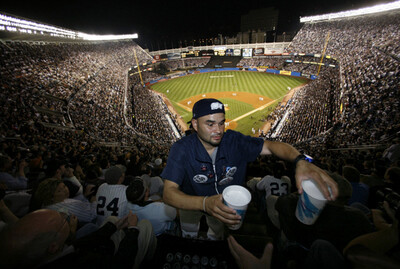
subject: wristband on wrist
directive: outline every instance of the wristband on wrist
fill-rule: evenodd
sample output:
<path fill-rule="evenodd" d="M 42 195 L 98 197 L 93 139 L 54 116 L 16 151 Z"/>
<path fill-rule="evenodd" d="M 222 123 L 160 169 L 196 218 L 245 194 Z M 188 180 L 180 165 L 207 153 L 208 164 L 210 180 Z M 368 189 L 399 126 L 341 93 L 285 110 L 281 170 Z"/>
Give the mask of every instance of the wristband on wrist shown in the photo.
<path fill-rule="evenodd" d="M 301 160 L 306 160 L 306 156 L 302 154 L 301 154 L 299 155 L 295 158 L 295 159 L 293 163 L 296 168 L 298 162 Z"/>
<path fill-rule="evenodd" d="M 206 212 L 205 206 L 205 202 L 208 197 L 209 196 L 205 196 L 203 199 L 203 211 Z"/>

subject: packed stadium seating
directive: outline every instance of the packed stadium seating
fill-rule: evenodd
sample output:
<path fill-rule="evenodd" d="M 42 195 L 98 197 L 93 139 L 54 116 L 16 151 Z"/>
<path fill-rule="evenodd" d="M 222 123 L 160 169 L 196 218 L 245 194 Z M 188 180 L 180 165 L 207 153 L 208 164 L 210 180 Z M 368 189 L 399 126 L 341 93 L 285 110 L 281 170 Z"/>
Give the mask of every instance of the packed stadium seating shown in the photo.
<path fill-rule="evenodd" d="M 207 68 L 217 68 L 232 67 L 236 67 L 241 58 L 240 56 L 211 56 L 211 57 L 206 66 L 204 67 Z"/>
<path fill-rule="evenodd" d="M 322 68 L 321 78 L 325 81 L 316 81 L 301 89 L 301 94 L 307 98 L 314 96 L 312 100 L 303 99 L 294 106 L 292 113 L 296 118 L 288 123 L 280 135 L 287 142 L 294 143 L 306 140 L 318 134 L 326 131 L 335 124 L 340 125 L 336 132 L 330 133 L 334 148 L 349 145 L 374 144 L 392 136 L 398 131 L 398 97 L 399 73 L 398 48 L 391 45 L 398 42 L 399 30 L 399 20 L 398 11 L 383 15 L 373 15 L 326 22 L 306 23 L 297 34 L 289 47 L 289 51 L 307 53 L 322 53 L 326 38 L 329 32 L 330 36 L 326 54 L 339 59 L 340 67 L 333 71 L 328 67 Z M 320 116 L 321 110 L 305 108 L 319 102 L 319 107 L 328 108 L 330 116 L 328 118 L 316 120 Z M 312 130 L 305 130 L 296 126 L 308 126 L 310 118 L 315 121 Z"/>
<path fill-rule="evenodd" d="M 137 65 L 150 64 L 154 59 L 133 41 L 65 43 L 8 41 L 0 41 L 0 52 L 1 156 L 13 160 L 10 169 L 2 162 L 1 172 L 16 174 L 21 164 L 26 161 L 25 175 L 28 180 L 28 190 L 34 189 L 44 178 L 54 159 L 61 160 L 65 164 L 75 168 L 75 175 L 85 186 L 102 177 L 101 170 L 108 167 L 104 163 L 125 165 L 127 175 L 141 176 L 149 165 L 154 165 L 154 160 L 160 157 L 165 165 L 170 146 L 177 138 L 165 116 L 170 113 L 162 99 L 142 84 L 161 76 L 149 70 L 144 70 L 139 77 Z M 388 187 L 400 194 L 399 182 L 400 178 L 390 179 L 390 169 L 399 167 L 398 147 L 400 135 L 400 15 L 398 11 L 388 13 L 328 21 L 305 23 L 294 38 L 285 57 L 258 57 L 242 59 L 235 66 L 266 66 L 293 71 L 301 71 L 316 75 L 318 66 L 308 64 L 288 63 L 287 59 L 299 59 L 289 53 L 321 54 L 329 33 L 326 53 L 337 60 L 324 59 L 328 63 L 334 63 L 336 67 L 322 66 L 318 78 L 295 92 L 290 100 L 267 116 L 273 123 L 269 132 L 262 135 L 265 139 L 284 141 L 312 156 L 316 164 L 330 172 L 342 175 L 344 165 L 354 166 L 361 173 L 361 181 L 366 183 L 376 178 L 382 187 Z M 303 249 L 301 243 L 272 234 L 277 229 L 267 220 L 267 225 L 260 224 L 260 218 L 264 221 L 267 216 L 265 211 L 256 198 L 247 218 L 247 225 L 236 233 L 238 237 L 265 239 L 270 235 L 276 241 L 280 268 L 290 268 L 289 260 L 301 263 L 302 258 L 289 251 Z M 170 71 L 204 67 L 210 58 L 189 58 L 164 62 Z M 274 166 L 278 161 L 271 157 L 261 157 L 249 166 L 248 179 L 265 177 L 269 172 L 264 166 Z M 292 191 L 297 192 L 293 168 L 290 163 L 285 163 L 285 174 L 292 182 Z M 366 209 L 369 217 L 377 204 L 371 200 Z M 376 186 L 370 185 L 370 197 L 378 199 Z M 205 253 L 207 249 L 202 242 L 194 242 L 203 246 L 200 251 Z M 394 259 L 398 252 L 384 253 Z M 242 243 L 254 251 L 250 241 Z M 265 194 L 255 191 L 253 195 L 258 198 Z M 282 254 L 287 254 L 288 260 L 282 260 Z M 137 53 L 138 63 L 135 60 L 133 49 Z M 181 134 L 185 131 L 175 124 Z M 158 256 L 157 264 L 164 262 Z M 378 226 L 371 224 L 378 231 Z M 159 253 L 166 253 L 164 248 Z"/>

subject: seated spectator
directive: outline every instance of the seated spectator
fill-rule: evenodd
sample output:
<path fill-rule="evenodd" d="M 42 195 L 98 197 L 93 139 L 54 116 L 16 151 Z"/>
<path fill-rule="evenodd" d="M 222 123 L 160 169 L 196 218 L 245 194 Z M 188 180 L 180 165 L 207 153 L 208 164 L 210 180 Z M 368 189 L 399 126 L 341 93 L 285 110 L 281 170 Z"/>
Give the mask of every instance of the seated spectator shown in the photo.
<path fill-rule="evenodd" d="M 98 165 L 94 164 L 92 164 L 86 169 L 85 174 L 85 183 L 95 185 L 101 184 L 105 183 L 105 180 L 101 178 L 102 173 L 101 169 Z"/>
<path fill-rule="evenodd" d="M 247 184 L 252 190 L 256 192 L 256 197 L 260 195 L 257 195 L 262 193 L 263 197 L 259 198 L 260 202 L 259 201 L 261 210 L 266 210 L 270 220 L 276 227 L 280 227 L 278 215 L 274 207 L 275 203 L 279 196 L 288 194 L 291 190 L 291 182 L 289 177 L 283 174 L 285 169 L 283 163 L 279 162 L 272 162 L 272 171 L 269 169 L 262 169 L 269 173 L 260 180 L 254 178 L 250 180 Z M 250 186 L 254 184 L 254 187 Z M 253 183 L 256 182 L 256 184 Z"/>
<path fill-rule="evenodd" d="M 127 209 L 132 211 L 133 213 L 137 215 L 139 220 L 147 219 L 151 222 L 153 226 L 154 232 L 157 236 L 162 234 L 167 231 L 171 231 L 175 229 L 175 223 L 174 221 L 177 215 L 177 211 L 175 208 L 168 205 L 162 202 L 154 201 L 154 202 L 149 200 L 149 189 L 144 182 L 140 177 L 136 177 L 130 184 L 126 190 L 126 195 L 128 200 Z"/>
<path fill-rule="evenodd" d="M 68 166 L 66 167 L 65 168 L 65 172 L 63 176 L 63 183 L 67 186 L 69 190 L 70 196 L 69 198 L 81 199 L 86 200 L 84 196 L 84 189 L 82 184 L 81 183 L 74 174 L 74 170 L 72 167 Z"/>
<path fill-rule="evenodd" d="M 286 176 L 283 174 L 284 170 L 283 164 L 279 162 L 275 162 L 273 165 L 273 175 L 267 175 L 264 177 L 257 183 L 256 188 L 261 191 L 265 191 L 265 197 L 266 199 L 271 195 L 279 196 L 287 194 L 291 191 L 291 183 L 290 178 Z"/>
<path fill-rule="evenodd" d="M 163 169 L 163 160 L 161 158 L 157 158 L 156 160 L 155 158 L 151 171 L 153 176 L 159 176 L 161 173 Z"/>
<path fill-rule="evenodd" d="M 105 173 L 105 180 L 106 182 L 99 186 L 96 194 L 97 208 L 97 224 L 100 225 L 107 217 L 111 216 L 115 216 L 120 218 L 126 215 L 127 210 L 126 209 L 127 200 L 126 195 L 126 190 L 127 186 L 123 185 L 124 177 L 125 177 L 123 171 L 119 167 L 115 166 L 110 166 Z"/>
<path fill-rule="evenodd" d="M 93 222 L 97 218 L 96 211 L 96 206 L 97 204 L 93 196 L 92 201 L 84 200 L 73 199 L 69 198 L 69 190 L 60 179 L 47 179 L 41 182 L 38 187 L 33 198 L 35 200 L 34 202 L 37 208 L 43 208 L 52 209 L 57 211 L 64 212 L 75 215 L 79 219 L 80 224 Z"/>
<path fill-rule="evenodd" d="M 3 199 L 5 203 L 9 209 L 15 216 L 20 217 L 24 216 L 25 215 L 29 212 L 29 208 L 31 199 L 32 199 L 31 190 L 27 189 L 29 190 L 14 191 L 10 192 L 6 192 L 6 193 Z"/>
<path fill-rule="evenodd" d="M 78 161 L 76 161 L 72 164 L 72 168 L 74 169 L 73 173 L 76 178 L 81 182 L 83 182 L 85 179 L 85 175 L 83 169 L 81 165 Z"/>
<path fill-rule="evenodd" d="M 52 159 L 45 163 L 46 168 L 45 169 L 45 176 L 46 178 L 50 178 L 63 179 L 64 175 L 66 171 L 66 167 L 67 161 L 59 159 Z"/>
<path fill-rule="evenodd" d="M 346 264 L 344 256 L 328 241 L 319 239 L 315 240 L 308 251 L 303 250 L 306 254 L 300 268 L 314 269 L 321 268 L 329 268 L 333 269 L 342 268 L 346 268 Z M 251 268 L 270 269 L 271 267 L 273 256 L 273 247 L 272 243 L 267 243 L 261 258 L 257 258 L 251 253 L 245 249 L 236 241 L 232 235 L 230 235 L 227 240 L 230 251 L 236 262 L 239 268 Z M 297 265 L 293 265 L 293 261 L 288 261 L 286 256 L 284 258 L 287 266 L 290 268 Z M 291 267 L 289 267 L 289 263 L 291 263 Z M 287 268 L 282 266 L 281 268 Z"/>
<path fill-rule="evenodd" d="M 0 263 L 3 268 L 119 268 L 138 268 L 145 257 L 149 259 L 153 256 L 156 245 L 156 239 L 153 234 L 151 224 L 145 221 L 137 223 L 137 217 L 131 213 L 119 220 L 115 218 L 109 220 L 97 231 L 80 239 L 74 240 L 73 233 L 76 228 L 76 218 L 69 218 L 65 215 L 56 211 L 47 209 L 42 209 L 29 213 L 14 224 L 0 233 Z M 121 235 L 119 239 L 115 236 L 117 233 Z"/>
<path fill-rule="evenodd" d="M 365 234 L 355 238 L 347 244 L 343 252 L 346 257 L 354 268 L 399 268 L 400 266 L 400 262 L 398 259 L 400 251 L 399 246 L 399 232 L 398 221 L 395 210 L 391 208 L 387 202 L 383 202 L 383 210 L 373 209 L 373 218 L 377 231 Z M 389 221 L 383 217 L 384 211 L 389 218 Z"/>
<path fill-rule="evenodd" d="M 105 173 L 110 166 L 110 163 L 108 159 L 104 157 L 105 158 L 100 159 L 99 163 L 102 171 L 101 176 L 99 178 L 104 180 Z"/>
<path fill-rule="evenodd" d="M 342 173 L 343 177 L 349 181 L 352 187 L 352 194 L 348 202 L 348 205 L 352 205 L 352 204 L 357 202 L 362 204 L 366 206 L 368 205 L 369 191 L 369 186 L 361 182 L 360 181 L 360 173 L 356 167 L 352 166 L 343 166 L 342 171 Z"/>
<path fill-rule="evenodd" d="M 364 174 L 360 175 L 360 180 L 363 184 L 364 183 L 370 187 L 370 188 L 379 187 L 384 185 L 384 174 L 386 170 L 386 168 L 382 160 L 378 159 L 373 162 L 373 169 L 372 169 L 370 174 Z"/>
<path fill-rule="evenodd" d="M 384 178 L 381 185 L 377 185 L 372 187 L 370 187 L 370 193 L 369 197 L 368 206 L 370 208 L 378 208 L 384 197 L 385 196 L 389 193 L 394 192 L 400 195 L 400 189 L 398 185 L 400 172 L 400 168 L 396 167 L 388 167 L 385 172 L 383 178 Z"/>
<path fill-rule="evenodd" d="M 149 189 L 149 200 L 156 201 L 156 200 L 160 200 L 162 199 L 164 184 L 163 180 L 158 176 L 153 176 L 153 171 L 152 167 L 148 166 L 146 173 L 142 174 L 142 176 L 141 177 L 145 184 Z"/>
<path fill-rule="evenodd" d="M 373 166 L 373 161 L 371 160 L 364 160 L 361 168 L 360 171 L 361 174 L 365 174 L 366 175 L 371 174 Z"/>
<path fill-rule="evenodd" d="M 16 190 L 27 189 L 28 185 L 28 179 L 26 178 L 24 170 L 27 165 L 28 167 L 28 163 L 25 162 L 25 160 L 21 160 L 18 164 L 18 169 L 15 176 L 14 177 L 11 173 L 12 165 L 12 161 L 10 157 L 9 156 L 1 155 L 0 158 L 0 183 L 4 183 L 7 187 L 8 190 Z"/>
<path fill-rule="evenodd" d="M 400 159 L 400 147 L 399 138 L 394 138 L 391 145 L 383 152 L 383 157 L 393 163 Z"/>
<path fill-rule="evenodd" d="M 386 171 L 384 176 L 385 186 L 400 194 L 400 168 L 398 167 L 389 167 Z"/>

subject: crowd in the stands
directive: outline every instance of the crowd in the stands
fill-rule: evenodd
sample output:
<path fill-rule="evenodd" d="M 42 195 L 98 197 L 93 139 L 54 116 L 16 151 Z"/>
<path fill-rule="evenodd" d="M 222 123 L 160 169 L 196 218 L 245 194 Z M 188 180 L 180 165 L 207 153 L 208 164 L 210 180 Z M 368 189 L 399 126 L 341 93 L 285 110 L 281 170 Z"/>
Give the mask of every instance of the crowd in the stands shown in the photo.
<path fill-rule="evenodd" d="M 133 41 L 89 43 L 38 43 L 2 41 L 0 45 L 1 104 L 0 157 L 0 264 L 5 268 L 37 267 L 46 268 L 81 266 L 106 268 L 115 267 L 131 268 L 150 267 L 157 245 L 157 237 L 163 234 L 179 235 L 179 210 L 162 202 L 164 180 L 159 176 L 167 160 L 170 144 L 177 139 L 167 119 L 168 111 L 161 98 L 142 84 L 158 77 L 150 72 L 130 76 L 129 69 L 134 66 L 133 47 L 141 64 L 151 62 L 152 58 Z M 314 225 L 305 225 L 299 222 L 294 214 L 298 199 L 294 168 L 290 162 L 283 162 L 270 157 L 261 157 L 248 165 L 247 184 L 262 215 L 267 215 L 267 232 L 272 237 L 276 250 L 273 263 L 279 264 L 280 268 L 324 268 L 328 265 L 335 268 L 370 266 L 374 262 L 395 266 L 399 264 L 398 224 L 400 196 L 399 82 L 400 73 L 399 56 L 400 16 L 395 13 L 305 24 L 288 47 L 290 52 L 321 53 L 328 32 L 330 37 L 327 53 L 338 60 L 336 67 L 323 67 L 318 78 L 296 92 L 286 104 L 278 107 L 267 119 L 273 120 L 272 129 L 263 137 L 288 142 L 313 158 L 314 163 L 326 171 L 339 185 L 339 198 L 335 201 L 330 201 Z M 283 63 L 281 59 L 243 59 L 241 65 L 276 66 Z M 172 69 L 206 64 L 206 60 L 185 59 L 185 66 L 179 66 L 183 60 L 169 63 Z M 358 146 L 362 149 L 353 149 L 348 146 Z"/>

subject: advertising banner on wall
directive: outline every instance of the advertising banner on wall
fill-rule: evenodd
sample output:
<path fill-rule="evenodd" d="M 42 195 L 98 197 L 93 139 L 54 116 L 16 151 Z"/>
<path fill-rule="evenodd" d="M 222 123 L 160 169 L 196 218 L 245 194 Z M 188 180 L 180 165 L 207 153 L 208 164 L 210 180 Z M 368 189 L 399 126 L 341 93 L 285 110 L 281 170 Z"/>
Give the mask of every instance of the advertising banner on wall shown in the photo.
<path fill-rule="evenodd" d="M 241 56 L 241 49 L 234 49 L 234 56 Z"/>
<path fill-rule="evenodd" d="M 187 57 L 198 57 L 200 55 L 200 51 L 199 51 L 191 50 L 193 51 L 183 52 L 181 53 L 182 57 L 182 58 Z"/>
<path fill-rule="evenodd" d="M 225 46 L 215 46 L 214 49 L 214 55 L 217 56 L 225 56 L 226 48 Z"/>
<path fill-rule="evenodd" d="M 181 58 L 181 54 L 179 53 L 167 53 L 167 56 L 169 60 L 174 59 L 179 59 Z"/>
<path fill-rule="evenodd" d="M 291 75 L 291 71 L 281 70 L 280 73 L 282 75 L 289 75 L 290 76 Z"/>
<path fill-rule="evenodd" d="M 212 56 L 214 55 L 214 51 L 212 50 L 203 50 L 201 51 L 200 52 L 200 56 Z"/>
<path fill-rule="evenodd" d="M 228 56 L 233 56 L 234 55 L 233 50 L 234 49 L 227 49 L 225 53 L 227 57 Z"/>
<path fill-rule="evenodd" d="M 264 55 L 264 48 L 254 48 L 254 56 Z"/>
<path fill-rule="evenodd" d="M 241 56 L 246 57 L 252 57 L 252 53 L 253 49 L 249 48 L 244 48 L 243 51 L 243 55 Z"/>

